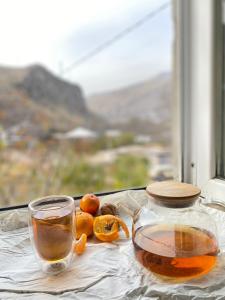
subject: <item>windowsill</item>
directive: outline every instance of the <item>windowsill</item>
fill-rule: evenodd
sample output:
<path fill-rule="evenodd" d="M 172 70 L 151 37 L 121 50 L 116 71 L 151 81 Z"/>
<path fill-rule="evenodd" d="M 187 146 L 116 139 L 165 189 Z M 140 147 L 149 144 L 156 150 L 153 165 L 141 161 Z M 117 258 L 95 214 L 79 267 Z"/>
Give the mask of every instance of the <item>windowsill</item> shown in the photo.
<path fill-rule="evenodd" d="M 135 188 L 132 188 L 120 190 L 109 191 L 107 192 L 95 193 L 96 196 L 104 196 L 117 193 L 120 192 L 128 190 L 143 190 L 147 188 L 145 187 L 139 187 Z M 23 204 L 19 205 L 6 207 L 0 207 L 0 212 L 3 211 L 13 210 L 16 209 L 27 208 L 28 206 L 28 204 Z M 78 195 L 80 196 L 75 196 L 73 197 L 75 201 L 79 201 L 82 197 L 84 195 Z"/>

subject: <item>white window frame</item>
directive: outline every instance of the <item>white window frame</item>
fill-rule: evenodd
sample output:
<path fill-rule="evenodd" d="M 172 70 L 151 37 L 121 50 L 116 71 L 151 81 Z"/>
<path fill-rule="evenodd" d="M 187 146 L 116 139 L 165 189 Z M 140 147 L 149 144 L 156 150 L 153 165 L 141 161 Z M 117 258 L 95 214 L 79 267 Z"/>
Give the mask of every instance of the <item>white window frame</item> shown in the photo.
<path fill-rule="evenodd" d="M 206 198 L 210 201 L 225 201 L 225 180 L 216 179 L 216 141 L 218 138 L 215 133 L 215 126 L 217 118 L 216 103 L 217 97 L 221 97 L 221 75 L 222 77 L 221 46 L 222 40 L 221 35 L 222 21 L 220 17 L 221 9 L 219 0 L 174 0 L 174 13 L 176 33 L 174 62 L 175 60 L 175 95 L 176 113 L 177 117 L 174 126 L 176 128 L 175 135 L 179 136 L 178 143 L 176 160 L 179 172 L 176 177 L 185 182 L 189 182 L 199 186 L 202 190 L 202 196 Z"/>

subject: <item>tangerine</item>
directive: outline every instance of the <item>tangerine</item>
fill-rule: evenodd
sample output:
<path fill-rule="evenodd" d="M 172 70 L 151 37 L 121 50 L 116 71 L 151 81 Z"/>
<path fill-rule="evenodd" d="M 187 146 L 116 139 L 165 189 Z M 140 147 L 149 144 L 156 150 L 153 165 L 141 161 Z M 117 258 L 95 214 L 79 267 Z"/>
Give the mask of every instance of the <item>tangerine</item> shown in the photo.
<path fill-rule="evenodd" d="M 93 234 L 93 223 L 94 219 L 92 215 L 88 213 L 80 211 L 78 211 L 77 213 L 76 211 L 75 222 L 75 227 L 76 239 L 79 239 L 84 232 L 87 236 L 87 237 Z"/>
<path fill-rule="evenodd" d="M 85 194 L 82 198 L 80 202 L 80 209 L 83 211 L 91 214 L 94 215 L 96 214 L 99 208 L 100 204 L 99 198 L 96 195 L 92 194 Z"/>

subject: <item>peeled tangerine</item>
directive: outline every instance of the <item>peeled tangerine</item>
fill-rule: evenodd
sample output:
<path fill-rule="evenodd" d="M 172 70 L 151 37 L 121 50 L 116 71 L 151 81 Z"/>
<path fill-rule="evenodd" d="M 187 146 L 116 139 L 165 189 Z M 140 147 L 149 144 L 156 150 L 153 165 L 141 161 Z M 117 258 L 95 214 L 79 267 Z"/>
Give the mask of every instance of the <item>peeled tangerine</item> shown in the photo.
<path fill-rule="evenodd" d="M 129 238 L 129 231 L 126 224 L 123 221 L 123 220 L 118 217 L 111 215 L 104 215 L 102 216 L 96 217 L 94 221 L 94 226 L 93 228 L 95 236 L 100 240 L 106 242 L 111 242 L 118 239 L 119 237 L 119 224 L 125 233 L 127 238 Z"/>

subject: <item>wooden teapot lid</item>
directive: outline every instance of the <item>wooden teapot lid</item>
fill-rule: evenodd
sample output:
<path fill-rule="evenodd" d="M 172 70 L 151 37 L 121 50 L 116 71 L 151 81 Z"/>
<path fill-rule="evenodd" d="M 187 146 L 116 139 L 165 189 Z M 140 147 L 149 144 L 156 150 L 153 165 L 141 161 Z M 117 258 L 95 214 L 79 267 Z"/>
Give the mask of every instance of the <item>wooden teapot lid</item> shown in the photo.
<path fill-rule="evenodd" d="M 164 206 L 169 207 L 179 208 L 191 206 L 195 201 L 197 199 L 201 192 L 201 190 L 197 187 L 190 184 L 173 181 L 164 181 L 162 182 L 156 182 L 151 184 L 147 186 L 146 190 L 148 194 L 156 200 L 160 204 Z"/>

